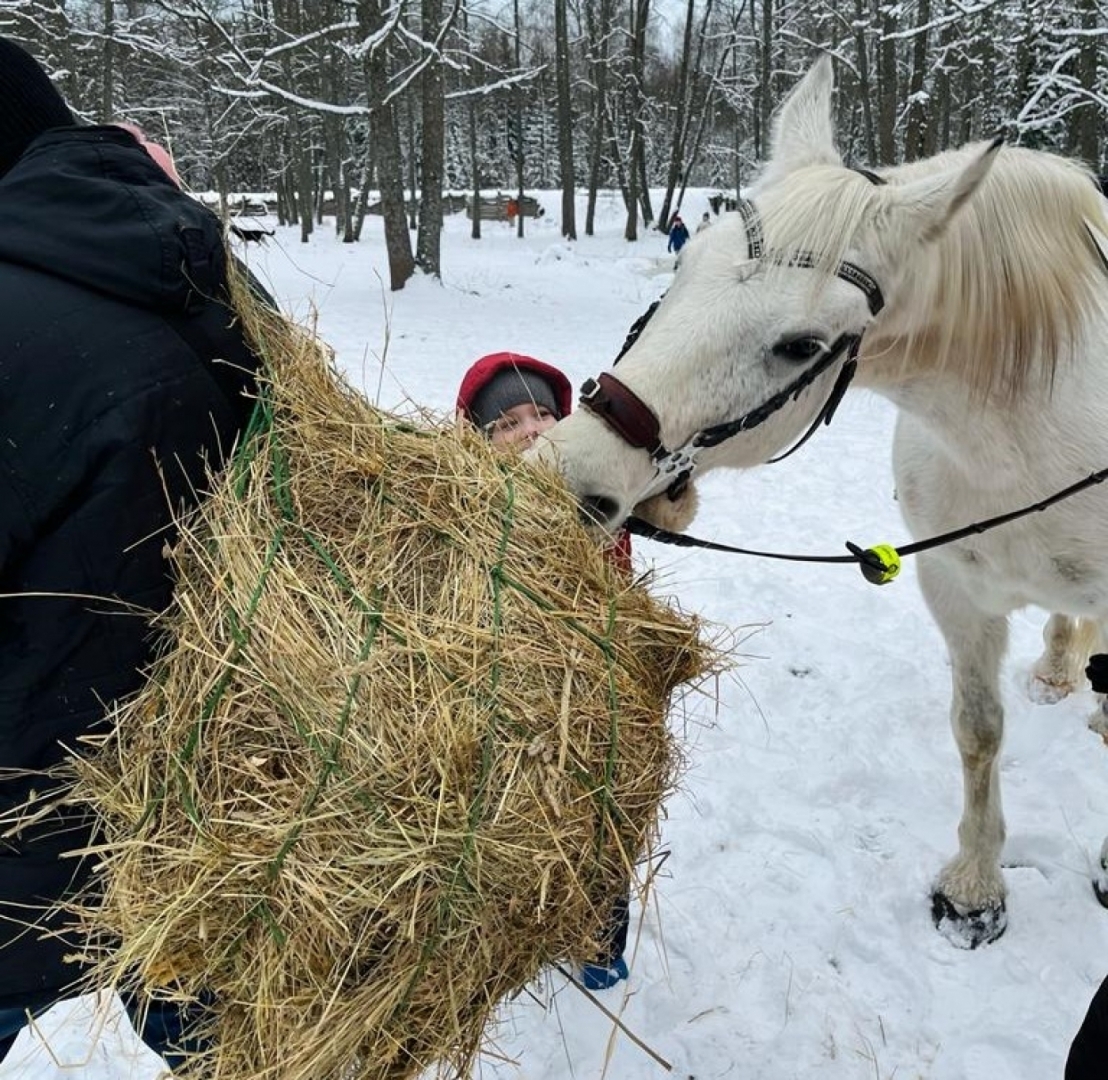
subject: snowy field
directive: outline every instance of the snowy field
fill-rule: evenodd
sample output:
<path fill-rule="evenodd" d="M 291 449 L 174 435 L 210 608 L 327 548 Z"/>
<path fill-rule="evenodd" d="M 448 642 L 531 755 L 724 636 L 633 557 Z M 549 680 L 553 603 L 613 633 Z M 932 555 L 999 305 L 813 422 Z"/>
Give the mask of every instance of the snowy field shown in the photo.
<path fill-rule="evenodd" d="M 667 1074 L 682 1080 L 1060 1080 L 1067 1047 L 1108 964 L 1108 918 L 1090 889 L 1091 866 L 1108 825 L 1108 750 L 1084 725 L 1094 699 L 1087 691 L 1052 707 L 1032 704 L 1025 689 L 1044 614 L 1032 609 L 1015 617 L 1004 685 L 1009 720 L 1002 769 L 1009 838 L 1005 852 L 1010 924 L 1000 942 L 976 952 L 957 951 L 933 930 L 928 891 L 939 866 L 955 851 L 962 779 L 947 719 L 949 677 L 943 646 L 921 600 L 910 559 L 896 583 L 876 589 L 850 567 L 807 566 L 671 549 L 636 540 L 636 562 L 685 607 L 746 633 L 743 664 L 719 682 L 718 701 L 703 699 L 674 720 L 687 744 L 689 768 L 664 825 L 666 860 L 647 908 L 633 906 L 631 979 L 598 997 L 644 1045 L 625 1035 L 589 1000 L 555 973 L 506 1008 L 476 1075 L 484 1080 L 662 1080 Z M 557 195 L 545 193 L 546 214 L 520 242 L 506 224 L 486 223 L 483 240 L 471 241 L 463 216 L 449 219 L 443 237 L 443 282 L 417 279 L 399 294 L 389 293 L 379 218 L 370 221 L 362 244 L 343 246 L 327 229 L 302 246 L 294 229 L 245 254 L 290 312 L 318 310 L 320 329 L 354 382 L 388 408 L 408 400 L 446 412 L 467 364 L 486 351 L 524 351 L 564 367 L 576 384 L 608 365 L 630 324 L 669 282 L 673 264 L 657 232 L 626 245 L 617 198 L 606 197 L 597 236 L 569 244 L 559 240 Z M 833 424 L 785 464 L 702 483 L 702 509 L 692 532 L 726 542 L 783 551 L 838 553 L 847 538 L 866 545 L 904 540 L 889 468 L 893 409 L 877 397 L 851 394 Z M 26 1031 L 0 1072 L 0 1080 L 153 1080 L 160 1068 L 113 1011 L 85 999 L 51 1011 L 35 1036 Z M 706 204 L 686 196 L 684 217 L 696 223 Z"/>

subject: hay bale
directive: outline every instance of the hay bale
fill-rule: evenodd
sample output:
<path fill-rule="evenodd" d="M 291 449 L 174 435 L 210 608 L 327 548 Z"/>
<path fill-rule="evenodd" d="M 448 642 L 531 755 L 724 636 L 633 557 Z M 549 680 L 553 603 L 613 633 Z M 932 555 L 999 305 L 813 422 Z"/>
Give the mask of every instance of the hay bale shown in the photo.
<path fill-rule="evenodd" d="M 589 958 L 614 898 L 655 837 L 660 805 L 674 785 L 679 754 L 664 719 L 671 692 L 716 664 L 696 625 L 621 578 L 578 525 L 573 502 L 557 477 L 496 452 L 472 432 L 379 412 L 342 382 L 312 336 L 254 310 L 248 318 L 271 373 L 252 432 L 170 554 L 180 582 L 163 622 L 167 644 L 141 694 L 116 709 L 114 733 L 76 767 L 75 799 L 91 806 L 103 824 L 99 897 L 79 905 L 95 977 L 188 1001 L 213 1000 L 211 1051 L 192 1056 L 182 1075 L 227 1080 L 293 1080 L 340 1076 L 400 1080 L 431 1066 L 461 1076 L 472 1064 L 492 1009 L 551 962 Z"/>

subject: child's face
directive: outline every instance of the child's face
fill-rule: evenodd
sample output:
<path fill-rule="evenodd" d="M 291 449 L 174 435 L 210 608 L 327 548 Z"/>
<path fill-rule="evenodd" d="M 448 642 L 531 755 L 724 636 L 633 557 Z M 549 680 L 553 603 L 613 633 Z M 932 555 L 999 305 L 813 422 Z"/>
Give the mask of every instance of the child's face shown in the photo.
<path fill-rule="evenodd" d="M 505 410 L 489 429 L 489 439 L 494 446 L 521 450 L 529 448 L 542 433 L 553 427 L 558 418 L 544 406 L 529 402 L 525 402 Z"/>

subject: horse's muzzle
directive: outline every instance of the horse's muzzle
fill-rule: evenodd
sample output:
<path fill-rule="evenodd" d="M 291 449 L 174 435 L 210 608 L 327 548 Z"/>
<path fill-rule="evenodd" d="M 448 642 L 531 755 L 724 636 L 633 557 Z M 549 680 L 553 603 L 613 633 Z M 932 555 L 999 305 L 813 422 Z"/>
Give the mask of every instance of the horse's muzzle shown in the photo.
<path fill-rule="evenodd" d="M 613 498 L 602 495 L 585 495 L 578 498 L 579 516 L 583 524 L 587 526 L 596 526 L 609 530 L 614 529 L 621 521 L 620 504 Z"/>

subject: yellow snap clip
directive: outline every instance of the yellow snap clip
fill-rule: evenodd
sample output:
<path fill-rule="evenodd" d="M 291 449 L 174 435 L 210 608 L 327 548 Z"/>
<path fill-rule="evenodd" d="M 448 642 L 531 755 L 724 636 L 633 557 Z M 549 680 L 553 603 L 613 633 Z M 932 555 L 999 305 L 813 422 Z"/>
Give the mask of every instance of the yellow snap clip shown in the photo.
<path fill-rule="evenodd" d="M 876 584 L 885 584 L 890 582 L 899 574 L 901 567 L 901 560 L 898 551 L 891 545 L 883 544 L 865 549 L 860 564 L 861 570 L 867 581 Z"/>

